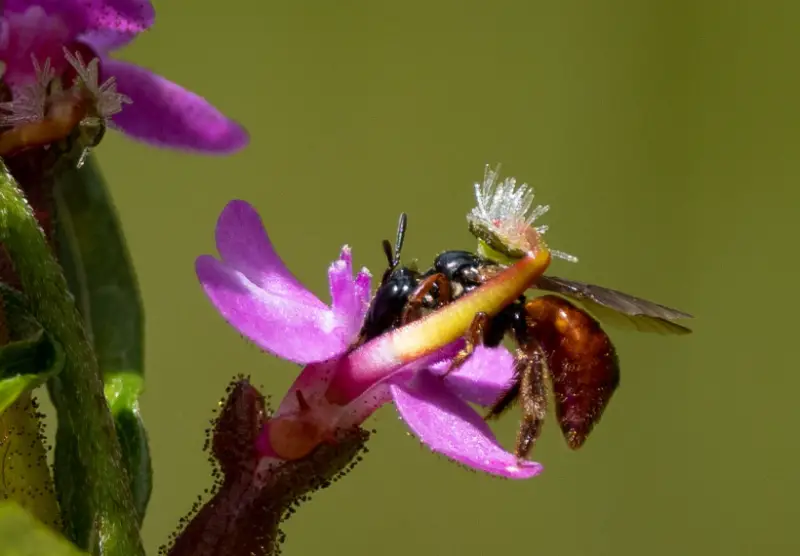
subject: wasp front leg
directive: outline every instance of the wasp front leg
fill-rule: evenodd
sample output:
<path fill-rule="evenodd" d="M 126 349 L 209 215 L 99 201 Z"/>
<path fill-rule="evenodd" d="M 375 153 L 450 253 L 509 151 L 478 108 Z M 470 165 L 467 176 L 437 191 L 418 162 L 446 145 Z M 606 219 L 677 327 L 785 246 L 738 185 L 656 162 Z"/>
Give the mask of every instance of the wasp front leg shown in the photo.
<path fill-rule="evenodd" d="M 437 273 L 421 281 L 410 296 L 401 316 L 401 326 L 420 318 L 426 296 L 432 292 L 434 287 L 437 287 L 436 309 L 452 301 L 452 289 L 449 281 L 444 274 Z M 466 345 L 455 357 L 447 371 L 441 377 L 442 379 L 458 369 L 469 359 L 477 345 L 483 344 L 489 322 L 489 316 L 485 313 L 477 313 L 465 337 Z"/>
<path fill-rule="evenodd" d="M 433 290 L 435 286 L 437 289 L 437 307 L 450 303 L 452 299 L 450 283 L 444 274 L 438 273 L 430 276 L 422 280 L 410 295 L 406 304 L 401 314 L 400 324 L 404 325 L 421 318 L 425 299 Z"/>
<path fill-rule="evenodd" d="M 456 355 L 445 373 L 440 377 L 443 379 L 453 372 L 457 370 L 467 362 L 474 352 L 477 345 L 483 345 L 489 323 L 489 317 L 487 313 L 482 312 L 476 314 L 465 337 L 465 346 Z"/>

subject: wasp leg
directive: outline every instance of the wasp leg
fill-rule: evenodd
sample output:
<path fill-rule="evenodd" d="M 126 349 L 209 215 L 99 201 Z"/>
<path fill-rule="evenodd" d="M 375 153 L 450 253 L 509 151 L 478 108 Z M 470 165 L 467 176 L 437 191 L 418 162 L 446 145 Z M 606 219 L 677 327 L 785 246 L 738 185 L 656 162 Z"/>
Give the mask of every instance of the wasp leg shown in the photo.
<path fill-rule="evenodd" d="M 455 356 L 448 369 L 440 378 L 444 379 L 451 373 L 459 369 L 472 355 L 476 346 L 483 344 L 489 322 L 489 317 L 487 313 L 481 312 L 476 314 L 465 337 L 465 346 Z"/>
<path fill-rule="evenodd" d="M 486 420 L 498 418 L 508 410 L 519 398 L 522 411 L 522 419 L 518 430 L 515 455 L 521 458 L 525 457 L 531 450 L 540 433 L 542 425 L 546 415 L 547 401 L 547 394 L 545 376 L 544 356 L 540 349 L 536 348 L 530 355 L 521 349 L 517 349 L 513 377 L 509 389 L 501 395 L 484 416 Z"/>
<path fill-rule="evenodd" d="M 522 415 L 516 439 L 515 454 L 520 459 L 527 457 L 538 438 L 546 415 L 547 403 L 546 371 L 544 355 L 538 345 L 531 354 L 523 353 L 517 360 L 519 375 L 519 398 L 522 411 Z"/>
<path fill-rule="evenodd" d="M 438 287 L 438 306 L 444 305 L 448 303 L 452 300 L 450 284 L 444 274 L 438 273 L 430 276 L 421 281 L 410 295 L 401 315 L 400 324 L 404 325 L 420 318 L 425 297 L 430 294 L 434 287 Z"/>
<path fill-rule="evenodd" d="M 396 267 L 394 260 L 395 258 L 394 251 L 389 241 L 384 239 L 382 242 L 382 246 L 383 250 L 388 262 L 388 266 L 384 272 L 380 283 L 381 285 L 385 284 L 389 277 L 391 273 Z"/>

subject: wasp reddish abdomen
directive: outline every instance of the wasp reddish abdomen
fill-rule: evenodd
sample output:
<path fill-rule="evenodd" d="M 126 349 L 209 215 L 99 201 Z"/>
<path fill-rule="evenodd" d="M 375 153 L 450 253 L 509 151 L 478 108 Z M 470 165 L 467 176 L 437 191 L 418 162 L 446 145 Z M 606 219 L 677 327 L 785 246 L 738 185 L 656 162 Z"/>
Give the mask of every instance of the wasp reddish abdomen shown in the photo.
<path fill-rule="evenodd" d="M 570 447 L 576 449 L 582 446 L 592 429 L 598 421 L 619 383 L 619 367 L 616 352 L 609 337 L 595 320 L 584 311 L 560 297 L 548 295 L 526 301 L 525 310 L 528 329 L 545 355 L 555 397 L 556 415 L 563 433 Z"/>

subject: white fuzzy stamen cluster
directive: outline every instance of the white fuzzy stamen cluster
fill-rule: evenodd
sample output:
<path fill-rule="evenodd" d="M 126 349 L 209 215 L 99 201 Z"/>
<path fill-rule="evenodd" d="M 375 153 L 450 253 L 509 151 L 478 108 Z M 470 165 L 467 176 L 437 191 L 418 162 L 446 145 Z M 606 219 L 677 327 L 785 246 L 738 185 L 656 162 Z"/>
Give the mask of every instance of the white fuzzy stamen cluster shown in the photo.
<path fill-rule="evenodd" d="M 474 184 L 476 202 L 477 206 L 471 210 L 469 217 L 482 222 L 485 227 L 492 230 L 509 245 L 515 246 L 525 243 L 525 232 L 532 227 L 540 235 L 544 235 L 548 229 L 547 225 L 533 226 L 536 220 L 549 211 L 549 205 L 533 205 L 535 195 L 532 187 L 525 183 L 518 185 L 516 179 L 512 177 L 506 178 L 502 181 L 498 180 L 500 165 L 493 169 L 486 165 L 483 182 Z M 578 258 L 565 252 L 549 249 L 552 256 L 571 262 L 577 262 Z"/>
<path fill-rule="evenodd" d="M 87 92 L 93 97 L 95 113 L 85 119 L 82 123 L 91 124 L 99 124 L 101 119 L 106 121 L 112 116 L 122 111 L 123 104 L 131 104 L 132 100 L 127 96 L 118 92 L 115 77 L 111 77 L 101 84 L 99 82 L 99 58 L 93 58 L 87 65 L 83 60 L 79 52 L 72 54 L 64 47 L 65 58 L 78 74 L 73 84 L 74 89 L 80 88 Z M 94 121 L 86 121 L 92 119 Z"/>
<path fill-rule="evenodd" d="M 101 84 L 99 82 L 99 60 L 95 57 L 87 65 L 77 51 L 74 55 L 64 47 L 64 54 L 67 61 L 75 70 L 78 76 L 67 90 L 56 75 L 49 58 L 41 66 L 32 55 L 35 78 L 33 82 L 15 89 L 13 101 L 0 103 L 0 109 L 6 114 L 0 114 L 0 126 L 14 126 L 41 121 L 46 117 L 49 104 L 57 99 L 71 96 L 77 100 L 82 100 L 89 96 L 92 102 L 90 113 L 79 123 L 83 125 L 98 125 L 102 123 L 109 124 L 109 118 L 122 110 L 123 104 L 131 104 L 131 99 L 117 91 L 115 78 L 111 77 Z"/>
<path fill-rule="evenodd" d="M 55 72 L 51 66 L 49 58 L 45 61 L 44 66 L 41 66 L 33 55 L 32 60 L 35 73 L 35 79 L 32 83 L 22 86 L 16 90 L 12 101 L 0 103 L 0 109 L 8 114 L 0 115 L 0 125 L 7 126 L 14 126 L 43 120 L 45 116 L 45 111 L 48 95 L 48 88 L 51 82 L 55 77 Z"/>

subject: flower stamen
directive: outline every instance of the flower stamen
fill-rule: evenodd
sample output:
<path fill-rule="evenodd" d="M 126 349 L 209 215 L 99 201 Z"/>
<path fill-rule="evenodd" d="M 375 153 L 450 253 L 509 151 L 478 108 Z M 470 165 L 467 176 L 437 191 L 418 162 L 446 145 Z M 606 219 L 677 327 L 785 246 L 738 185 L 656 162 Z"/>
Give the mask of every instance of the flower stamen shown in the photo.
<path fill-rule="evenodd" d="M 549 211 L 549 205 L 538 205 L 533 208 L 534 194 L 533 188 L 524 183 L 518 186 L 515 178 L 498 179 L 500 166 L 492 169 L 486 164 L 483 182 L 474 184 L 475 196 L 477 205 L 467 216 L 470 231 L 479 239 L 479 253 L 494 261 L 507 263 L 520 258 L 528 252 L 545 247 L 542 236 L 549 230 L 547 225 L 534 226 L 535 221 Z M 550 249 L 551 256 L 571 262 L 577 262 L 577 257 L 561 251 Z"/>
<path fill-rule="evenodd" d="M 101 84 L 99 82 L 99 58 L 93 58 L 87 65 L 78 51 L 73 54 L 64 46 L 64 56 L 77 74 L 72 86 L 76 93 L 88 94 L 93 101 L 93 111 L 80 123 L 88 125 L 97 125 L 101 123 L 107 123 L 110 117 L 122 111 L 123 104 L 131 104 L 132 100 L 127 96 L 117 91 L 116 78 L 112 76 Z"/>
<path fill-rule="evenodd" d="M 51 84 L 55 78 L 55 71 L 51 65 L 50 57 L 46 59 L 42 67 L 32 53 L 31 58 L 34 69 L 35 77 L 33 82 L 20 87 L 15 91 L 13 100 L 6 102 L 0 103 L 0 110 L 8 113 L 0 116 L 0 126 L 14 126 L 41 121 L 45 118 L 47 102 Z"/>

